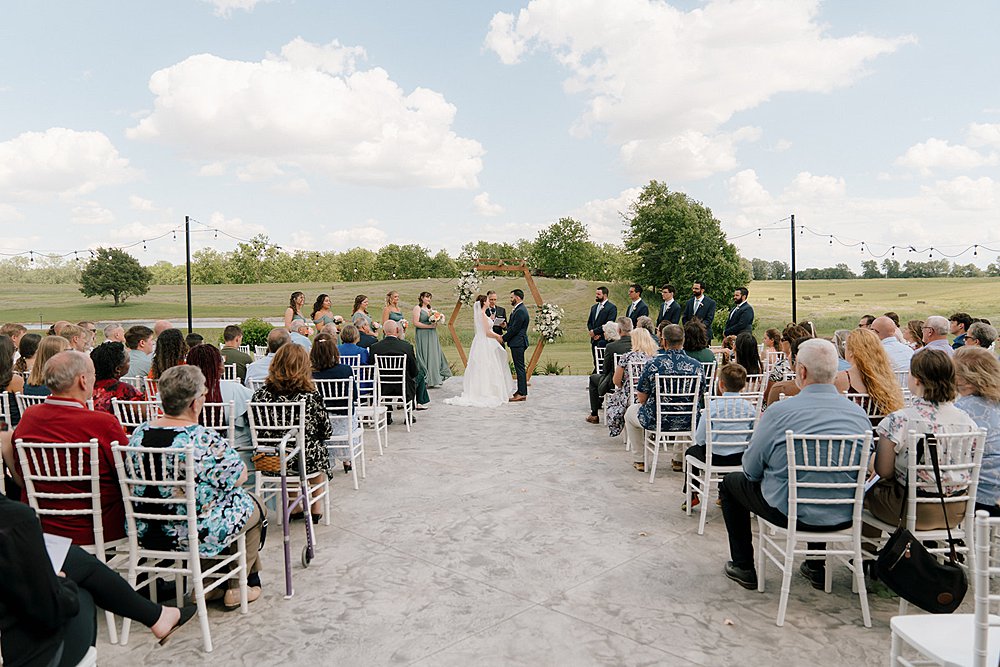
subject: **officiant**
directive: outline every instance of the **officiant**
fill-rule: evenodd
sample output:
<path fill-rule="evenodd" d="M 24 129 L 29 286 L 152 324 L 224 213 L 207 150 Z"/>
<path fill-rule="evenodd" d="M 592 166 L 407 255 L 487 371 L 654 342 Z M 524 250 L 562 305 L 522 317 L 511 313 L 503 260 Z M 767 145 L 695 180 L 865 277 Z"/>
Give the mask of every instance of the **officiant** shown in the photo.
<path fill-rule="evenodd" d="M 490 318 L 494 325 L 492 328 L 493 332 L 502 336 L 504 332 L 503 330 L 506 326 L 506 312 L 504 308 L 497 305 L 497 293 L 491 290 L 486 293 L 487 299 L 487 306 L 484 313 Z"/>

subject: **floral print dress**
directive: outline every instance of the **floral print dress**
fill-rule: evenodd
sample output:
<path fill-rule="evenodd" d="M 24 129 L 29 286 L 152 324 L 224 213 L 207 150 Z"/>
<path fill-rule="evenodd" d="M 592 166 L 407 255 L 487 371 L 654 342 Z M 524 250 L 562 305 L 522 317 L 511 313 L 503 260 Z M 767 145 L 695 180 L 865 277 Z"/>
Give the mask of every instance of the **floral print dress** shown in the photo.
<path fill-rule="evenodd" d="M 252 398 L 252 402 L 281 403 L 294 403 L 305 399 L 305 447 L 306 473 L 310 475 L 322 472 L 329 476 L 331 468 L 326 442 L 333 435 L 331 425 L 322 398 L 318 392 L 297 392 L 289 394 L 278 394 L 270 384 L 256 390 Z M 289 462 L 289 471 L 298 473 L 298 459 Z M 263 437 L 281 437 L 283 432 L 268 433 L 262 432 Z M 276 476 L 279 474 L 262 471 L 263 475 Z"/>
<path fill-rule="evenodd" d="M 249 493 L 237 483 L 245 468 L 238 454 L 219 434 L 198 424 L 182 427 L 153 427 L 147 422 L 139 426 L 129 439 L 130 446 L 173 448 L 193 447 L 195 478 L 195 501 L 198 514 L 199 552 L 202 556 L 217 556 L 242 531 L 254 510 L 254 502 Z M 187 548 L 189 538 L 187 521 L 148 521 L 136 519 L 137 537 L 144 547 L 154 549 L 178 550 Z M 163 487 L 136 487 L 136 495 L 152 498 L 169 498 L 174 490 Z M 135 511 L 142 513 L 176 513 L 178 505 L 140 504 Z M 173 477 L 173 457 L 163 457 L 167 468 L 165 477 Z M 134 457 L 135 464 L 140 464 L 139 457 Z"/>
<path fill-rule="evenodd" d="M 622 386 L 617 388 L 606 397 L 605 415 L 610 437 L 616 437 L 621 434 L 624 427 L 624 415 L 630 403 L 629 366 L 631 362 L 640 362 L 644 364 L 653 358 L 640 351 L 631 351 L 618 357 L 618 367 L 623 369 L 623 378 Z"/>

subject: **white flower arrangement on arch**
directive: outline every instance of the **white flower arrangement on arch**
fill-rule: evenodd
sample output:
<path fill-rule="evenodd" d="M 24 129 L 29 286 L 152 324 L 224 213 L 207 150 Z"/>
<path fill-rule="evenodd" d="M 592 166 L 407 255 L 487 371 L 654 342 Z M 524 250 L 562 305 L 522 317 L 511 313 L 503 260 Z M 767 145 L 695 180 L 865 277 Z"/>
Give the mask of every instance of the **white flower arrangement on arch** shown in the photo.
<path fill-rule="evenodd" d="M 482 282 L 480 275 L 475 269 L 471 269 L 460 274 L 456 290 L 459 302 L 467 306 L 471 306 L 479 292 Z"/>
<path fill-rule="evenodd" d="M 536 315 L 534 325 L 534 332 L 538 334 L 544 339 L 546 343 L 554 343 L 557 338 L 562 336 L 561 320 L 564 315 L 564 310 L 555 304 L 545 303 L 540 306 L 536 306 Z"/>

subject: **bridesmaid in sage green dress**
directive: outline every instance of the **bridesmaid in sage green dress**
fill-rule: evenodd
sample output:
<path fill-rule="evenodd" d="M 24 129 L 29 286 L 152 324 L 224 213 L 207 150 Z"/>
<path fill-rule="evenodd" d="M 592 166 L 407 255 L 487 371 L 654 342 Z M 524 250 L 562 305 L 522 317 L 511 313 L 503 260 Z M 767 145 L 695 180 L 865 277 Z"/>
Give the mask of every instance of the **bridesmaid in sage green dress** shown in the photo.
<path fill-rule="evenodd" d="M 438 323 L 430 321 L 431 305 L 431 292 L 421 292 L 418 298 L 418 303 L 413 310 L 413 325 L 416 330 L 414 347 L 418 365 L 425 372 L 426 386 L 431 388 L 440 386 L 445 379 L 453 375 L 440 345 L 439 335 L 437 331 Z"/>
<path fill-rule="evenodd" d="M 385 307 L 382 314 L 381 324 L 384 326 L 385 322 L 391 320 L 400 323 L 404 322 L 403 314 L 399 306 L 399 294 L 395 291 L 391 291 L 386 294 Z M 401 324 L 403 331 L 401 338 L 405 337 L 407 326 L 406 324 Z"/>

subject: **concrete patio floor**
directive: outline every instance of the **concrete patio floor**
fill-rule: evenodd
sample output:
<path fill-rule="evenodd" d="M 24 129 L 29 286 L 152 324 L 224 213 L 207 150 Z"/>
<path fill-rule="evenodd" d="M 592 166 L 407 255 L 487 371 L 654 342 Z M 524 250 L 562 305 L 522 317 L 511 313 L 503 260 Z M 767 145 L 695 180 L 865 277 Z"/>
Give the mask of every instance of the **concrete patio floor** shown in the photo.
<path fill-rule="evenodd" d="M 205 655 L 196 621 L 160 649 L 144 629 L 134 627 L 128 647 L 108 645 L 106 634 L 99 635 L 99 664 L 106 665 L 593 665 L 884 665 L 889 649 L 888 621 L 898 603 L 869 594 L 874 627 L 863 628 L 859 603 L 845 568 L 836 571 L 832 595 L 817 591 L 798 575 L 793 578 L 785 627 L 775 626 L 780 580 L 776 568 L 767 568 L 767 592 L 746 591 L 721 574 L 729 552 L 720 510 L 712 504 L 705 535 L 697 536 L 697 519 L 681 512 L 681 476 L 666 469 L 652 485 L 632 468 L 620 438 L 610 439 L 604 426 L 586 424 L 586 377 L 538 377 L 533 380 L 528 401 L 489 411 L 445 406 L 442 399 L 461 392 L 461 377 L 432 392 L 433 409 L 420 413 L 410 435 L 399 422 L 390 427 L 389 446 L 380 458 L 373 437 L 366 437 L 369 470 L 359 492 L 352 489 L 349 475 L 335 475 L 331 526 L 319 525 L 317 557 L 307 570 L 297 560 L 305 536 L 302 523 L 293 524 L 295 597 L 284 600 L 280 527 L 273 521 L 264 553 L 264 595 L 245 616 L 213 607 L 210 613 L 215 652 Z"/>

